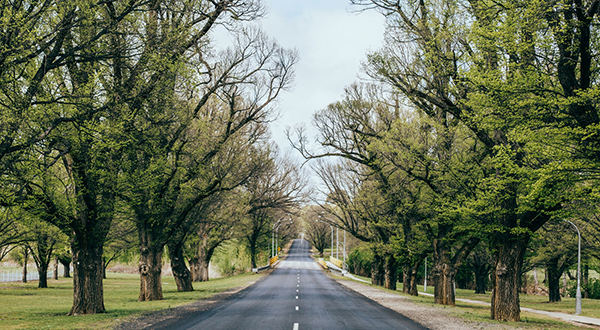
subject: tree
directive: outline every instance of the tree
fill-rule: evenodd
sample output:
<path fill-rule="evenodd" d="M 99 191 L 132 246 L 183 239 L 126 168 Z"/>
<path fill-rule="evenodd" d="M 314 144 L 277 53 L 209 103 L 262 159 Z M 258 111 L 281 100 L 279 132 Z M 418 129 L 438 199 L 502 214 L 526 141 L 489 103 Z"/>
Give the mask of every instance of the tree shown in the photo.
<path fill-rule="evenodd" d="M 248 181 L 244 186 L 244 192 L 246 196 L 248 205 L 247 218 L 243 225 L 242 236 L 245 240 L 251 257 L 252 268 L 257 268 L 257 256 L 261 247 L 268 247 L 269 234 L 272 234 L 273 226 L 277 220 L 290 217 L 283 215 L 290 212 L 303 200 L 306 186 L 306 178 L 300 167 L 288 157 L 281 157 L 276 149 L 265 147 L 266 151 L 261 168 Z"/>
<path fill-rule="evenodd" d="M 245 164 L 257 164 L 251 148 L 245 148 L 263 136 L 264 131 L 262 123 L 267 122 L 272 112 L 271 103 L 290 82 L 296 54 L 282 49 L 275 43 L 267 39 L 259 30 L 241 31 L 235 47 L 225 52 L 212 65 L 200 50 L 192 52 L 192 57 L 198 59 L 208 72 L 202 72 L 200 78 L 208 80 L 206 84 L 182 86 L 185 93 L 181 94 L 169 86 L 160 97 L 154 96 L 146 101 L 145 112 L 151 116 L 137 118 L 143 123 L 134 134 L 138 142 L 127 151 L 128 164 L 125 170 L 127 174 L 127 196 L 123 196 L 134 210 L 140 245 L 140 270 L 141 282 L 140 301 L 162 299 L 161 283 L 160 278 L 163 247 L 181 226 L 195 206 L 216 192 L 233 189 L 248 178 L 253 169 Z M 168 21 L 163 21 L 169 28 L 173 28 Z M 139 182 L 152 183 L 140 186 Z"/>
<path fill-rule="evenodd" d="M 377 8 L 391 18 L 390 38 L 383 50 L 370 56 L 368 65 L 371 76 L 388 83 L 409 99 L 417 107 L 434 119 L 436 109 L 443 109 L 467 127 L 482 145 L 482 179 L 477 182 L 476 198 L 465 204 L 484 225 L 490 236 L 495 255 L 492 296 L 492 319 L 519 321 L 519 304 L 518 293 L 523 257 L 531 235 L 550 219 L 553 211 L 560 209 L 560 192 L 568 187 L 569 175 L 554 173 L 555 160 L 568 158 L 564 152 L 539 143 L 541 139 L 548 139 L 543 130 L 538 130 L 554 109 L 549 90 L 552 84 L 543 70 L 535 70 L 532 48 L 528 42 L 538 26 L 532 12 L 521 11 L 520 4 L 506 2 L 501 4 L 483 1 L 469 1 L 469 11 L 461 11 L 455 2 L 410 3 L 402 1 L 359 1 L 352 2 Z M 493 7 L 508 15 L 496 16 Z M 497 33 L 504 34 L 507 38 L 498 38 Z M 535 108 L 535 117 L 530 110 Z"/>
<path fill-rule="evenodd" d="M 323 257 L 324 250 L 329 246 L 330 228 L 326 223 L 314 221 L 318 215 L 314 213 L 306 215 L 309 219 L 306 220 L 306 235 L 305 239 L 319 252 L 320 257 Z"/>

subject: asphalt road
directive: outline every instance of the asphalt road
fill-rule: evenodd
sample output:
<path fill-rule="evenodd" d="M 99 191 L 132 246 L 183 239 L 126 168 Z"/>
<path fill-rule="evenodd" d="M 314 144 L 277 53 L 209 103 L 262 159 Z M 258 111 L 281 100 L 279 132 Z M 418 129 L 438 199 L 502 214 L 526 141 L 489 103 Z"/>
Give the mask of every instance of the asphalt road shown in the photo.
<path fill-rule="evenodd" d="M 346 289 L 323 273 L 318 266 L 309 256 L 309 245 L 307 241 L 295 240 L 286 259 L 280 263 L 279 267 L 264 279 L 235 295 L 223 303 L 207 311 L 201 312 L 169 324 L 165 329 L 223 330 L 240 329 L 274 329 L 281 330 L 334 329 L 346 330 L 355 329 L 427 329 L 413 321 L 354 292 Z M 160 323 L 153 328 L 160 329 Z"/>

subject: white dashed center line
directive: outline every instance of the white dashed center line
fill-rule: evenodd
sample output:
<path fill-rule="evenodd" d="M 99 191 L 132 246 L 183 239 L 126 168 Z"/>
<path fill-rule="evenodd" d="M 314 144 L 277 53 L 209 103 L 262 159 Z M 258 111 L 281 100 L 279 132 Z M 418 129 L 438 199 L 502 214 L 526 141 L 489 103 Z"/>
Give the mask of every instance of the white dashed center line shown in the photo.
<path fill-rule="evenodd" d="M 299 324 L 298 323 L 294 323 L 293 330 L 299 330 Z"/>
<path fill-rule="evenodd" d="M 299 310 L 299 306 L 296 306 L 295 309 L 297 312 Z"/>
<path fill-rule="evenodd" d="M 296 299 L 298 299 L 298 296 L 296 296 Z"/>

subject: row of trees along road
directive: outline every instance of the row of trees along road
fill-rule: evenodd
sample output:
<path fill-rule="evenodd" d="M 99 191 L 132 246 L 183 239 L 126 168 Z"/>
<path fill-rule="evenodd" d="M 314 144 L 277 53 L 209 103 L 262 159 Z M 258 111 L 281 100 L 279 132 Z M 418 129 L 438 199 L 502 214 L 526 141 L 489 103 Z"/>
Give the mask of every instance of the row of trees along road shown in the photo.
<path fill-rule="evenodd" d="M 333 163 L 321 162 L 315 166 L 326 187 L 327 201 L 322 205 L 338 225 L 370 245 L 375 255 L 372 272 L 373 282 L 394 289 L 396 281 L 396 262 L 403 265 L 404 291 L 416 295 L 416 272 L 426 255 L 433 255 L 432 275 L 435 283 L 435 302 L 454 305 L 453 278 L 457 268 L 478 244 L 486 244 L 493 253 L 491 316 L 496 320 L 518 321 L 520 317 L 518 293 L 524 257 L 533 236 L 545 225 L 566 217 L 583 226 L 597 210 L 598 194 L 596 185 L 600 150 L 598 101 L 599 97 L 597 32 L 599 1 L 457 1 L 351 0 L 358 10 L 376 10 L 386 17 L 387 29 L 383 48 L 368 55 L 364 70 L 373 81 L 369 84 L 355 84 L 348 88 L 343 99 L 316 113 L 313 121 L 320 133 L 313 147 L 301 126 L 288 133 L 295 146 L 308 159 L 334 156 L 343 159 Z"/>
<path fill-rule="evenodd" d="M 78 0 L 74 1 L 21 1 L 1 2 L 3 19 L 0 23 L 0 108 L 0 202 L 3 209 L 18 209 L 32 219 L 55 226 L 70 239 L 74 270 L 74 299 L 70 315 L 105 312 L 102 286 L 104 246 L 116 220 L 131 219 L 137 232 L 140 258 L 140 301 L 162 299 L 160 275 L 164 247 L 168 245 L 178 285 L 187 290 L 186 270 L 180 269 L 180 247 L 191 222 L 201 222 L 203 211 L 210 210 L 210 201 L 227 192 L 242 193 L 246 184 L 274 154 L 266 148 L 267 124 L 274 114 L 273 100 L 291 83 L 296 53 L 284 49 L 247 23 L 264 15 L 260 1 L 151 0 L 101 1 Z M 224 51 L 216 53 L 210 35 L 221 25 L 232 34 L 233 45 Z M 227 197 L 219 202 L 227 206 Z"/>

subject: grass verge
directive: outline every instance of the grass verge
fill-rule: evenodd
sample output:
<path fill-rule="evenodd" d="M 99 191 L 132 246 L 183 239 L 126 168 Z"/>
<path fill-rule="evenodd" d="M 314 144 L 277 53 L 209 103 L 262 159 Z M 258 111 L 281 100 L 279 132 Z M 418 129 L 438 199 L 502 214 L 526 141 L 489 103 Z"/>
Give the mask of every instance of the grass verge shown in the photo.
<path fill-rule="evenodd" d="M 37 289 L 37 282 L 24 283 L 0 283 L 0 329 L 109 329 L 129 317 L 134 317 L 146 312 L 172 308 L 210 297 L 218 293 L 234 288 L 248 285 L 265 275 L 250 273 L 198 283 L 194 283 L 195 292 L 178 292 L 172 275 L 163 277 L 163 291 L 164 301 L 137 302 L 139 291 L 139 275 L 109 273 L 104 281 L 104 291 L 105 305 L 107 312 L 103 314 L 80 316 L 66 316 L 72 305 L 72 279 L 49 280 L 49 289 Z"/>

